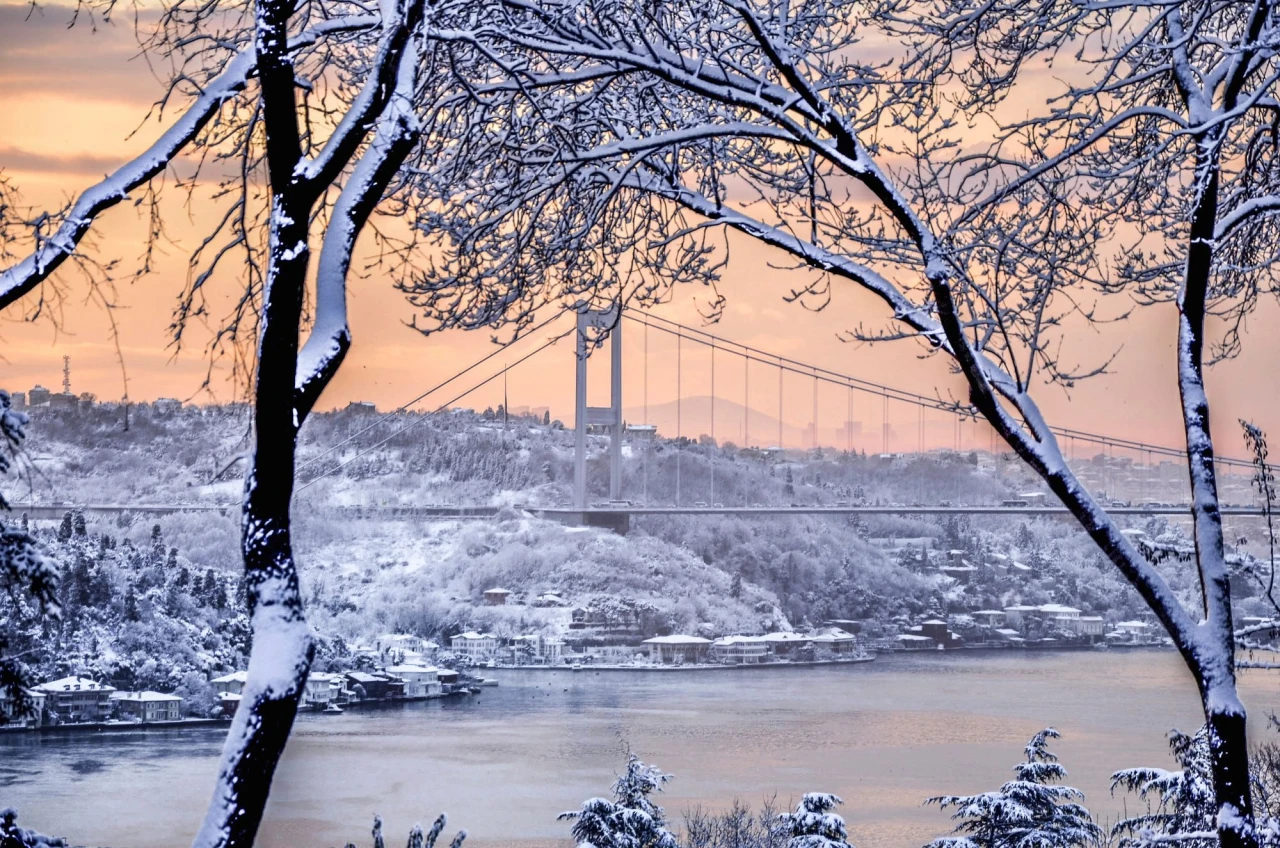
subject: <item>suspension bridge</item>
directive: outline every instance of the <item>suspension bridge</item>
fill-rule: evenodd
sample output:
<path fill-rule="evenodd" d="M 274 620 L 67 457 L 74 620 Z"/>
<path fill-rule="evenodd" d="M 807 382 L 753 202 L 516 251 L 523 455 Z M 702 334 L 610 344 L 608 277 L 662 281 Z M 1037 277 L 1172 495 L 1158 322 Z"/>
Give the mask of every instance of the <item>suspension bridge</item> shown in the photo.
<path fill-rule="evenodd" d="M 827 503 L 763 502 L 759 492 L 729 491 L 711 463 L 699 462 L 692 476 L 685 467 L 701 449 L 732 440 L 748 456 L 781 459 L 798 451 L 867 452 L 889 460 L 930 453 L 979 454 L 999 473 L 1007 453 L 994 431 L 965 404 L 941 395 L 932 397 L 751 346 L 641 310 L 617 309 L 553 314 L 522 335 L 541 342 L 512 362 L 493 362 L 511 350 L 496 349 L 416 397 L 299 464 L 300 492 L 358 460 L 426 420 L 420 416 L 404 422 L 396 416 L 411 409 L 443 411 L 501 382 L 504 408 L 508 410 L 507 379 L 534 363 L 542 380 L 564 365 L 549 365 L 548 358 L 571 359 L 574 378 L 574 468 L 572 503 L 524 505 L 532 512 L 559 520 L 625 529 L 632 516 L 738 514 L 743 516 L 894 514 L 1066 515 L 1064 508 L 1043 503 L 1044 494 L 1031 493 L 993 504 L 908 503 L 869 504 L 852 497 Z M 1169 491 L 1186 489 L 1185 453 L 1180 448 L 1073 428 L 1052 428 L 1076 473 L 1116 515 L 1189 515 L 1185 496 L 1170 498 Z M 1224 515 L 1261 516 L 1249 484 L 1255 468 L 1249 459 L 1218 456 Z M 607 382 L 608 406 L 589 405 L 589 367 L 607 349 L 607 367 L 593 370 Z M 672 491 L 652 492 L 650 466 L 659 447 L 667 454 Z M 594 456 L 607 461 L 608 486 L 594 492 L 588 484 L 588 460 Z M 639 400 L 624 408 L 624 376 L 630 364 L 632 389 L 639 383 Z M 651 406 L 650 389 L 655 381 L 668 401 Z M 795 424 L 797 415 L 811 405 L 808 424 Z M 552 350 L 571 337 L 569 356 Z M 478 516 L 485 507 L 458 507 Z M 694 371 L 700 384 L 694 386 L 685 373 Z M 624 446 L 632 467 L 624 473 Z M 463 388 L 463 378 L 474 374 L 472 385 Z M 651 379 L 650 368 L 666 372 Z"/>
<path fill-rule="evenodd" d="M 875 503 L 836 494 L 823 503 L 771 502 L 764 488 L 733 490 L 705 458 L 706 451 L 731 441 L 762 466 L 798 454 L 863 452 L 891 462 L 914 455 L 964 454 L 1001 472 L 1006 456 L 1002 440 L 965 404 L 940 394 L 932 397 L 755 347 L 645 311 L 618 309 L 555 313 L 522 333 L 519 341 L 495 349 L 397 407 L 299 462 L 297 491 L 301 493 L 397 439 L 437 414 L 501 389 L 504 409 L 508 410 L 508 378 L 537 368 L 542 392 L 549 374 L 574 372 L 573 482 L 571 503 L 522 504 L 530 512 L 565 522 L 611 527 L 624 532 L 633 516 L 660 515 L 1067 515 L 1065 508 L 1044 503 L 1044 493 L 1029 493 L 991 504 Z M 1185 452 L 1180 448 L 1073 428 L 1053 427 L 1062 450 L 1077 475 L 1115 515 L 1187 517 Z M 1250 459 L 1217 456 L 1223 513 L 1229 516 L 1262 516 L 1250 483 L 1255 467 Z M 334 513 L 424 520 L 491 517 L 498 506 L 445 504 L 437 505 L 334 507 Z M 69 507 L 97 513 L 152 513 L 234 509 L 239 505 L 33 504 L 13 505 L 34 518 L 57 518 Z M 589 405 L 589 367 L 607 347 L 607 383 L 608 406 Z M 589 486 L 588 461 L 594 456 L 607 460 L 607 485 L 597 492 Z M 639 402 L 624 408 L 624 381 L 629 363 L 632 390 L 639 383 Z M 651 464 L 662 463 L 671 486 L 651 487 Z M 654 381 L 667 401 L 650 405 L 650 390 Z M 796 424 L 797 417 L 811 406 L 809 422 Z"/>

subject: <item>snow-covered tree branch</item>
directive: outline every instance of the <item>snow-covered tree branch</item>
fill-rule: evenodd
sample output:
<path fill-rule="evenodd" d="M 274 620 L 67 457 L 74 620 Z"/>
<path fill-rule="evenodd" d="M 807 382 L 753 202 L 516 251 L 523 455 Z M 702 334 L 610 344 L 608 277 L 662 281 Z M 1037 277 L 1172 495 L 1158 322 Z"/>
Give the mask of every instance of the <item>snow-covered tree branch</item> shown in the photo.
<path fill-rule="evenodd" d="M 422 42 L 427 0 L 403 0 L 367 7 L 360 3 L 302 4 L 264 0 L 253 5 L 175 4 L 164 11 L 147 47 L 180 65 L 170 95 L 177 96 L 184 82 L 195 87 L 191 104 L 153 147 L 81 197 L 59 220 L 52 238 L 42 236 L 50 216 L 33 219 L 31 252 L 4 273 L 0 306 L 22 303 L 68 259 L 75 261 L 100 214 L 183 158 L 199 165 L 208 157 L 235 164 L 235 175 L 219 182 L 219 196 L 235 198 L 191 259 L 194 275 L 176 311 L 173 330 L 178 341 L 189 317 L 201 313 L 200 291 L 230 252 L 240 250 L 246 258 L 239 304 L 220 332 L 236 337 L 243 319 L 258 331 L 253 378 L 254 433 L 243 499 L 242 553 L 253 637 L 248 680 L 225 743 L 214 797 L 195 843 L 202 846 L 251 846 L 265 807 L 274 771 L 288 739 L 313 653 L 291 542 L 290 511 L 298 430 L 340 365 L 351 342 L 345 307 L 347 281 L 359 236 L 418 143 L 421 127 L 415 108 L 429 55 Z M 315 319 L 301 352 L 313 226 L 322 223 L 315 289 Z"/>
<path fill-rule="evenodd" d="M 750 0 L 637 4 L 505 0 L 446 16 L 432 35 L 449 46 L 461 85 L 437 104 L 449 143 L 415 185 L 445 211 L 428 222 L 443 259 L 406 289 L 429 327 L 521 325 L 543 303 L 652 303 L 683 282 L 708 286 L 712 318 L 724 302 L 719 287 L 734 231 L 771 245 L 817 273 L 789 298 L 825 306 L 833 281 L 848 281 L 877 295 L 896 327 L 851 330 L 855 339 L 914 338 L 948 359 L 967 382 L 968 402 L 1056 494 L 1165 626 L 1197 680 L 1212 738 L 1221 842 L 1230 848 L 1255 845 L 1248 792 L 1244 711 L 1235 690 L 1235 648 L 1204 374 L 1206 344 L 1220 357 L 1239 348 L 1239 321 L 1274 284 L 1276 58 L 1280 26 L 1273 3 L 1190 0 L 1061 4 L 1047 0 L 885 0 L 881 2 Z M 1065 362 L 1060 345 L 1069 327 L 1123 318 L 1128 309 L 1098 306 L 1101 294 L 1178 305 L 1179 341 L 1175 367 L 1190 460 L 1201 605 L 1187 609 L 1069 468 L 1032 394 L 1045 383 L 1066 385 L 1106 371 L 1111 357 Z M 1028 69 L 1070 50 L 1079 67 L 1040 113 L 1010 119 L 1010 96 L 1042 81 Z M 974 147 L 969 127 L 996 127 L 991 144 Z M 1207 338 L 1210 317 L 1227 319 L 1221 340 Z"/>

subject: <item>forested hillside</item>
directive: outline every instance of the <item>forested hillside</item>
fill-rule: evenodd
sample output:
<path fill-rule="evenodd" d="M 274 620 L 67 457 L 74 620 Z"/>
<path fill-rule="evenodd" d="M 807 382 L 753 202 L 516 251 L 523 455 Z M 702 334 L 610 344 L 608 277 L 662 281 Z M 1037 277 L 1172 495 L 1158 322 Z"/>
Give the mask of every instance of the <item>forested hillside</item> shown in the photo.
<path fill-rule="evenodd" d="M 380 418 L 366 411 L 315 415 L 305 429 L 295 527 L 311 621 L 321 637 L 321 664 L 386 631 L 406 631 L 439 638 L 466 629 L 563 633 L 572 606 L 640 610 L 645 632 L 757 632 L 839 619 L 861 620 L 867 636 L 891 635 L 924 617 L 1022 603 L 1063 603 L 1112 618 L 1138 614 L 1139 601 L 1074 525 L 1064 520 L 910 516 L 822 517 L 652 517 L 635 519 L 630 535 L 561 526 L 517 508 L 568 502 L 573 436 L 556 422 L 465 411 Z M 144 405 L 133 408 L 127 433 L 117 409 L 35 413 L 28 448 L 35 475 L 7 487 L 17 501 L 135 504 L 227 504 L 228 510 L 164 515 L 72 516 L 37 523 L 41 541 L 62 568 L 63 621 L 26 635 L 42 675 L 87 671 L 132 685 L 195 690 L 209 671 L 236 667 L 245 657 L 247 630 L 240 608 L 238 533 L 239 462 L 249 424 L 243 407 L 194 407 L 165 413 Z M 1027 485 L 987 456 L 947 454 L 883 457 L 815 452 L 770 456 L 704 441 L 631 442 L 625 454 L 625 498 L 672 503 L 679 484 L 683 503 L 998 503 Z M 472 521 L 415 521 L 375 512 L 371 518 L 338 518 L 335 507 L 447 504 L 503 505 L 496 518 Z M 515 606 L 482 606 L 480 593 L 494 585 L 511 589 Z M 605 489 L 604 441 L 593 442 L 592 487 Z M 565 607 L 533 604 L 548 591 L 564 599 Z M 1192 575 L 1174 571 L 1175 587 L 1190 593 Z M 8 626 L 24 627 L 22 610 L 8 610 Z M 1151 535 L 1169 530 L 1161 520 L 1143 527 Z"/>

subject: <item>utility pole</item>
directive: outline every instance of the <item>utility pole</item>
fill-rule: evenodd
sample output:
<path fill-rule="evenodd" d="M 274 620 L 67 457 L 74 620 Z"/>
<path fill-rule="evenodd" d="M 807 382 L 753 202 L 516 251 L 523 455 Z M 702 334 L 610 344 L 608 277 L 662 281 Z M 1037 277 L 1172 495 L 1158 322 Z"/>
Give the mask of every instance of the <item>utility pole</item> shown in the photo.
<path fill-rule="evenodd" d="M 62 380 L 63 393 L 67 395 L 71 395 L 70 368 L 70 359 L 69 355 L 64 355 L 63 382 Z"/>

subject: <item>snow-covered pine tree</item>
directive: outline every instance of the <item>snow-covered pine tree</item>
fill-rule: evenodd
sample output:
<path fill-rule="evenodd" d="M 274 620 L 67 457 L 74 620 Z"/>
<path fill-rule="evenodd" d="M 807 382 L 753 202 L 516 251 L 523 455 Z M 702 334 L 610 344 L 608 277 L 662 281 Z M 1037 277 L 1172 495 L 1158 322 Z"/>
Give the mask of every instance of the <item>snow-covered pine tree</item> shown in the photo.
<path fill-rule="evenodd" d="M 790 834 L 789 848 L 851 848 L 844 818 L 834 812 L 835 808 L 843 803 L 842 799 L 832 794 L 824 793 L 806 793 L 793 813 L 782 813 L 778 818 Z"/>
<path fill-rule="evenodd" d="M 1034 735 L 1025 748 L 1026 761 L 1014 766 L 1015 778 L 995 791 L 968 796 L 939 796 L 927 799 L 926 804 L 937 804 L 941 809 L 954 808 L 953 819 L 959 822 L 953 832 L 960 835 L 933 840 L 925 848 L 1068 848 L 1101 844 L 1103 833 L 1088 810 L 1081 804 L 1084 794 L 1075 788 L 1057 784 L 1066 778 L 1067 772 L 1047 746 L 1048 740 L 1061 737 L 1054 728 L 1047 728 Z"/>
<path fill-rule="evenodd" d="M 1151 767 L 1138 767 L 1115 772 L 1112 777 L 1112 790 L 1120 789 L 1137 794 L 1147 805 L 1147 813 L 1120 820 L 1111 830 L 1121 848 L 1137 848 L 1175 840 L 1182 848 L 1214 848 L 1218 845 L 1215 800 L 1207 732 L 1203 727 L 1191 736 L 1175 730 L 1169 734 L 1170 751 L 1180 768 L 1174 771 Z"/>
<path fill-rule="evenodd" d="M 673 777 L 655 767 L 644 763 L 633 753 L 629 753 L 626 771 L 613 785 L 613 801 L 597 797 L 584 802 L 582 810 L 565 812 L 557 816 L 561 820 L 574 820 L 572 833 L 578 845 L 594 848 L 678 848 L 677 840 L 665 826 L 664 810 L 648 797 Z"/>

